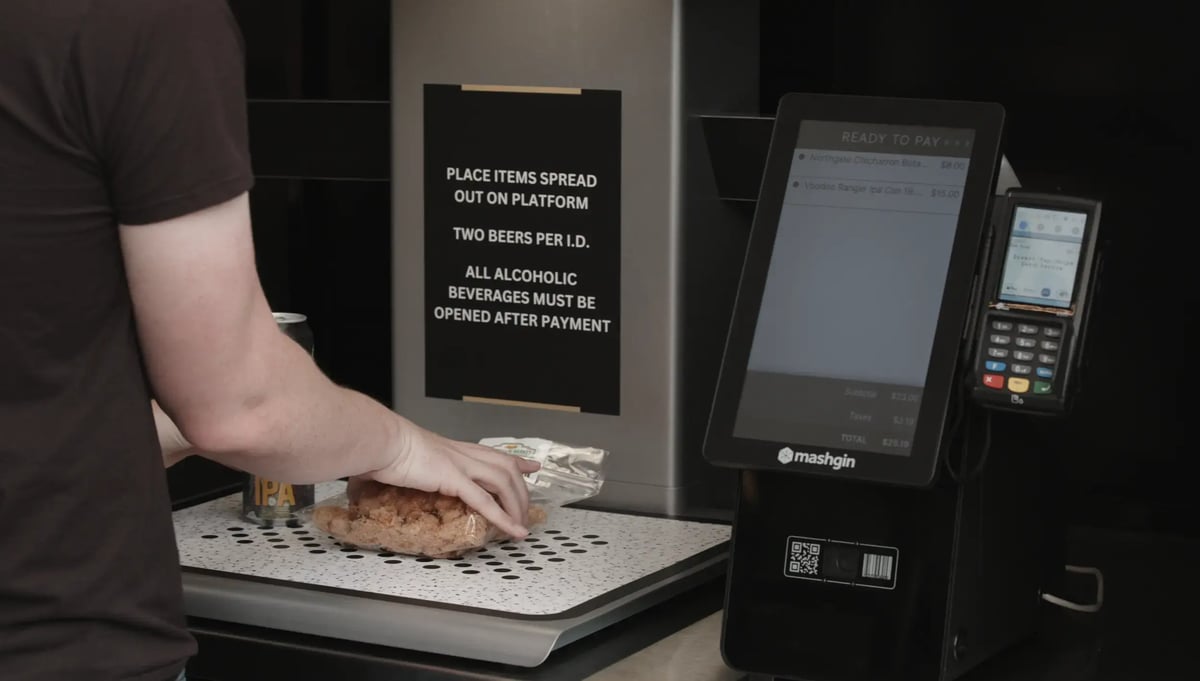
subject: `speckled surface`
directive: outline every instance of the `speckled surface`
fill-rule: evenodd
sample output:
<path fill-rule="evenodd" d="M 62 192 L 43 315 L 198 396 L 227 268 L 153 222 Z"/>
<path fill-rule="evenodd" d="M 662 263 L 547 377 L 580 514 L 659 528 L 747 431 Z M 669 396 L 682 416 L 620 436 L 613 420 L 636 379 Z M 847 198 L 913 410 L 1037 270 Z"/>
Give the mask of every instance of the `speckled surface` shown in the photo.
<path fill-rule="evenodd" d="M 551 509 L 547 523 L 522 542 L 497 542 L 454 561 L 418 558 L 344 547 L 313 526 L 260 529 L 240 520 L 240 493 L 175 512 L 175 527 L 182 566 L 523 615 L 552 615 L 561 613 L 729 540 L 729 526 L 564 508 Z M 318 485 L 318 501 L 344 491 L 344 482 Z"/>

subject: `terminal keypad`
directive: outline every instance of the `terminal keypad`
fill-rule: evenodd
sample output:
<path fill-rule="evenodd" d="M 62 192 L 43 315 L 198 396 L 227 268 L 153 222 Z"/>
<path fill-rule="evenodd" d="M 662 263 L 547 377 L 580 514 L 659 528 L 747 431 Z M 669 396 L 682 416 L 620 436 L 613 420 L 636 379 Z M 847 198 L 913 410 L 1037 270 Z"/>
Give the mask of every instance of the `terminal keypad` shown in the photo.
<path fill-rule="evenodd" d="M 994 317 L 989 319 L 984 334 L 982 385 L 991 389 L 1018 395 L 1051 395 L 1054 391 L 1054 379 L 1063 331 L 1062 324 L 1051 321 L 1035 323 Z"/>

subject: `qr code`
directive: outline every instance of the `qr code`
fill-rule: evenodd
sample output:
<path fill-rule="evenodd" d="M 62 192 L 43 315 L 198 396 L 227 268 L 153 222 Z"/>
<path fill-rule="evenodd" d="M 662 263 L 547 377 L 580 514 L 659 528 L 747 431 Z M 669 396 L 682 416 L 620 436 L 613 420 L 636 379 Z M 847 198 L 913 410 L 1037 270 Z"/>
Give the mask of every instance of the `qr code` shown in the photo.
<path fill-rule="evenodd" d="M 796 576 L 817 577 L 820 573 L 821 544 L 792 540 L 790 544 L 788 574 Z"/>

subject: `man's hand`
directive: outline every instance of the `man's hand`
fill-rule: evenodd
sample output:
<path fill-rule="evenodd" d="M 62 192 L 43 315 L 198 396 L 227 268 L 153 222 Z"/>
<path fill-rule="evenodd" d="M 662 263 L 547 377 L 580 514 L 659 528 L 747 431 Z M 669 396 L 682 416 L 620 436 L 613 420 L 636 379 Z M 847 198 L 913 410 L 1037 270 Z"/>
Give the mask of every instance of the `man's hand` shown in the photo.
<path fill-rule="evenodd" d="M 522 539 L 528 535 L 528 494 L 523 475 L 539 469 L 537 462 L 504 453 L 486 446 L 450 440 L 406 421 L 404 431 L 406 435 L 399 454 L 391 465 L 367 476 L 379 482 L 457 497 L 514 539 Z"/>

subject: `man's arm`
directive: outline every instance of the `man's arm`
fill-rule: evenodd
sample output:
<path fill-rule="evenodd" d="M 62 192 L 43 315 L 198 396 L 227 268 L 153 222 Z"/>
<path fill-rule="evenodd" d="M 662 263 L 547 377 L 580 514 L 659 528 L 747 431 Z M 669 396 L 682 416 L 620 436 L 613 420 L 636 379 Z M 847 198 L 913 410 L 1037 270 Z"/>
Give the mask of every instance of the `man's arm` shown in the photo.
<path fill-rule="evenodd" d="M 297 483 L 322 481 L 365 474 L 382 482 L 457 496 L 513 536 L 523 537 L 528 500 L 522 476 L 530 464 L 482 446 L 449 440 L 420 428 L 364 395 L 335 385 L 319 371 L 308 352 L 278 330 L 260 286 L 255 265 L 247 195 L 158 224 L 121 226 L 120 235 L 137 324 L 149 376 L 162 410 L 176 422 L 184 437 L 207 457 L 240 470 Z"/>
<path fill-rule="evenodd" d="M 162 454 L 164 467 L 169 468 L 195 453 L 194 449 L 184 437 L 172 420 L 162 410 L 156 401 L 151 400 L 151 404 L 159 443 Z"/>

